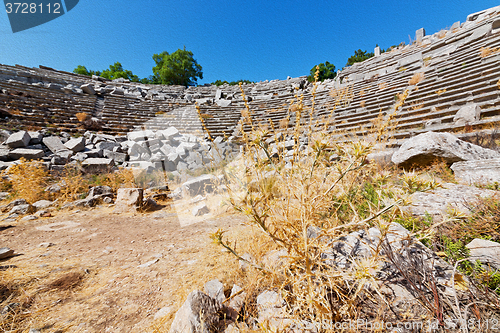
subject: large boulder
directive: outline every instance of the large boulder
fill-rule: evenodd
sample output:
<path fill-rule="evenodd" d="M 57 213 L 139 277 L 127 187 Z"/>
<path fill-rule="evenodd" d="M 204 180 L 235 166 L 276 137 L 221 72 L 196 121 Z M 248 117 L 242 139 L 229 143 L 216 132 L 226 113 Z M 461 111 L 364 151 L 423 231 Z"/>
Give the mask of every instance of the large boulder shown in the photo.
<path fill-rule="evenodd" d="M 450 164 L 456 162 L 463 161 L 489 159 L 496 158 L 500 158 L 500 154 L 498 152 L 469 143 L 459 139 L 449 133 L 444 133 L 428 132 L 416 136 L 405 141 L 397 151 L 392 155 L 392 162 L 398 165 L 405 166 L 410 166 L 415 165 L 420 166 L 424 166 L 440 159 Z"/>
<path fill-rule="evenodd" d="M 217 312 L 219 311 L 220 307 L 217 301 L 200 291 L 193 291 L 188 295 L 187 299 L 177 312 L 171 326 L 169 333 L 207 333 L 214 332 L 214 328 L 218 322 Z"/>

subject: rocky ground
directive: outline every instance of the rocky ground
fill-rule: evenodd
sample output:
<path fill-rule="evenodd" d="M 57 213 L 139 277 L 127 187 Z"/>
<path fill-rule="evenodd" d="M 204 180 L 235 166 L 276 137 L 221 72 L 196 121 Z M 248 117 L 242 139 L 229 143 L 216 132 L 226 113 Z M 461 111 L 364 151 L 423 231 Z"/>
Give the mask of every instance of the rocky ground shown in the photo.
<path fill-rule="evenodd" d="M 234 230 L 242 228 L 241 223 L 244 219 L 240 216 L 228 214 L 218 216 L 206 215 L 202 221 L 192 217 L 192 224 L 181 226 L 175 210 L 167 208 L 148 214 L 111 214 L 111 208 L 102 207 L 89 210 L 56 212 L 55 216 L 31 221 L 0 224 L 0 244 L 14 250 L 15 256 L 2 262 L 3 283 L 7 279 L 27 281 L 20 292 L 27 305 L 11 304 L 13 310 L 4 309 L 2 315 L 5 320 L 10 312 L 30 317 L 27 328 L 37 329 L 43 332 L 54 332 L 60 330 L 71 332 L 139 332 L 152 331 L 157 327 L 162 327 L 162 322 L 168 321 L 190 289 L 195 288 L 198 280 L 205 281 L 215 278 L 222 278 L 219 261 L 226 256 L 211 244 L 208 235 L 220 228 Z M 10 331 L 5 321 L 1 330 Z M 3 290 L 8 287 L 2 283 Z"/>

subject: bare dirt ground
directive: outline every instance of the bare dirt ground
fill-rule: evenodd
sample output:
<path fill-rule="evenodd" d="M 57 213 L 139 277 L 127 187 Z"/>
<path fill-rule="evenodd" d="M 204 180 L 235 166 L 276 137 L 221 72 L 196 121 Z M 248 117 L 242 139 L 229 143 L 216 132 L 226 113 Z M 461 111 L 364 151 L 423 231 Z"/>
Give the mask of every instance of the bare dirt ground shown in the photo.
<path fill-rule="evenodd" d="M 244 216 L 224 212 L 196 218 L 185 214 L 180 224 L 177 212 L 169 207 L 150 213 L 141 213 L 118 215 L 112 213 L 112 207 L 102 207 L 94 209 L 53 212 L 54 216 L 31 221 L 10 223 L 0 222 L 0 247 L 9 247 L 19 255 L 7 260 L 0 261 L 1 295 L 9 292 L 9 285 L 15 282 L 23 287 L 17 290 L 14 298 L 4 301 L 2 305 L 23 300 L 23 305 L 16 315 L 22 322 L 21 329 L 14 332 L 27 332 L 30 328 L 39 329 L 43 332 L 167 332 L 174 314 L 190 291 L 202 288 L 204 283 L 214 278 L 225 279 L 226 271 L 237 265 L 236 260 L 211 243 L 209 235 L 219 228 L 227 229 L 229 233 L 245 233 Z M 8 326 L 4 323 L 0 330 L 10 331 Z"/>

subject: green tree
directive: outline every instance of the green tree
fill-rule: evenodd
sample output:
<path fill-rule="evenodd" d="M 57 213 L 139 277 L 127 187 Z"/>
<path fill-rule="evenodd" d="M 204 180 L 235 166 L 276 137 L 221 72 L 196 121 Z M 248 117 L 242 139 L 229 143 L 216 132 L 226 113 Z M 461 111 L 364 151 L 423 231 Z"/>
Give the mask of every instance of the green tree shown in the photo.
<path fill-rule="evenodd" d="M 98 76 L 102 73 L 99 71 L 87 70 L 87 68 L 86 67 L 82 65 L 78 65 L 73 71 L 73 73 L 90 76 L 94 75 L 98 75 Z"/>
<path fill-rule="evenodd" d="M 198 64 L 196 60 L 193 58 L 193 54 L 191 51 L 187 51 L 184 46 L 184 49 L 179 49 L 171 54 L 165 51 L 159 54 L 154 54 L 153 56 L 156 66 L 153 67 L 153 76 L 157 76 L 162 84 L 191 86 L 196 84 L 198 78 L 203 79 L 202 66 Z"/>
<path fill-rule="evenodd" d="M 310 70 L 310 74 L 307 78 L 309 82 L 314 82 L 315 80 L 315 75 L 317 68 L 315 67 L 319 67 L 319 74 L 318 81 L 323 81 L 326 79 L 331 79 L 335 78 L 336 74 L 335 70 L 335 66 L 327 61 L 324 63 L 320 63 L 319 65 L 315 66 Z"/>
<path fill-rule="evenodd" d="M 346 66 L 350 66 L 354 64 L 354 63 L 361 62 L 372 57 L 374 57 L 374 53 L 373 52 L 369 53 L 365 50 L 365 51 L 360 50 L 362 49 L 358 49 L 353 56 L 349 57 L 347 62 Z"/>
<path fill-rule="evenodd" d="M 217 81 L 211 83 L 211 85 L 222 86 L 220 85 L 227 84 L 231 86 L 238 85 L 239 83 L 240 82 L 249 84 L 250 83 L 254 83 L 253 81 L 247 80 L 243 80 L 233 81 L 229 82 L 225 80 L 223 81 L 219 80 L 215 80 Z"/>
<path fill-rule="evenodd" d="M 139 82 L 139 78 L 138 76 L 133 74 L 131 70 L 125 70 L 120 62 L 115 62 L 115 64 L 109 66 L 109 69 L 104 70 L 101 74 L 100 76 L 111 80 L 119 78 L 127 79 L 133 82 Z"/>

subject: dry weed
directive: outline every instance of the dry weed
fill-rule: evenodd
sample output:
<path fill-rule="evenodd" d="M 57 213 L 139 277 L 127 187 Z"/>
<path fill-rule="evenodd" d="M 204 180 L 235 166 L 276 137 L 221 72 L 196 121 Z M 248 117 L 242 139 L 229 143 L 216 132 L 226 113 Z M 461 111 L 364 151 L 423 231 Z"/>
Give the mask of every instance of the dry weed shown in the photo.
<path fill-rule="evenodd" d="M 76 115 L 75 115 L 79 122 L 83 122 L 90 119 L 91 117 L 91 116 L 84 112 L 79 112 L 81 113 L 76 113 Z"/>
<path fill-rule="evenodd" d="M 363 109 L 365 107 L 366 103 L 366 101 L 364 100 L 360 102 L 360 105 Z"/>
<path fill-rule="evenodd" d="M 335 107 L 344 107 L 342 108 L 348 107 L 354 98 L 354 94 L 352 85 L 350 85 L 343 88 L 336 89 L 332 89 L 329 93 L 330 97 L 332 97 L 335 101 L 334 103 Z"/>
<path fill-rule="evenodd" d="M 438 96 L 439 96 L 444 93 L 447 92 L 447 89 L 441 89 L 443 90 L 439 90 L 435 92 Z"/>
<path fill-rule="evenodd" d="M 500 52 L 500 47 L 492 47 L 494 48 L 488 47 L 481 47 L 480 50 L 479 55 L 481 58 L 485 58 L 486 57 Z"/>
<path fill-rule="evenodd" d="M 386 82 L 382 82 L 378 84 L 379 90 L 383 90 L 387 88 L 387 84 Z"/>
<path fill-rule="evenodd" d="M 14 197 L 25 198 L 28 202 L 33 203 L 39 200 L 46 198 L 46 193 L 44 192 L 49 180 L 49 175 L 41 161 L 28 161 L 22 157 L 18 164 L 10 168 L 7 175 L 10 177 L 10 182 L 12 186 L 12 190 L 14 191 Z"/>
<path fill-rule="evenodd" d="M 409 81 L 408 84 L 411 85 L 415 85 L 423 81 L 425 77 L 424 73 L 422 72 L 418 72 L 420 73 L 415 73 Z"/>

